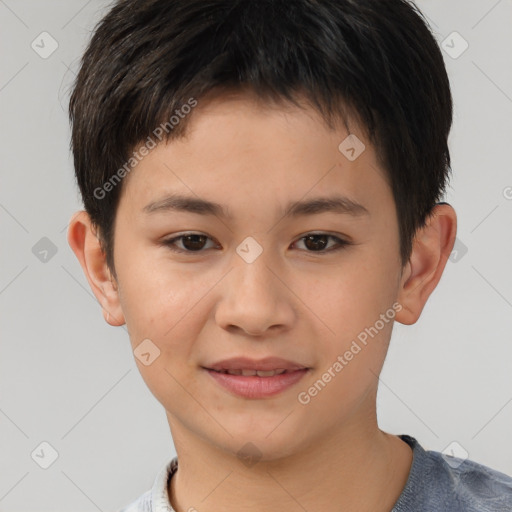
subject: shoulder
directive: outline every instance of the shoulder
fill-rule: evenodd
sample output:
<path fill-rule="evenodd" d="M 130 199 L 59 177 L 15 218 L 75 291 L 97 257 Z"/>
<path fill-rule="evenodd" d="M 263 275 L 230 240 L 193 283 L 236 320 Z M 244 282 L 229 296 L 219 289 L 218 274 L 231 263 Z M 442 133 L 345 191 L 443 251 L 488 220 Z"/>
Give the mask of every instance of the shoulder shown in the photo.
<path fill-rule="evenodd" d="M 407 484 L 393 512 L 421 511 L 434 510 L 441 512 L 501 512 L 512 511 L 512 477 L 481 464 L 471 460 L 448 456 L 439 452 L 426 450 L 411 436 L 399 436 L 412 447 L 414 456 L 413 463 Z"/>
<path fill-rule="evenodd" d="M 427 453 L 434 467 L 439 468 L 440 482 L 453 496 L 454 500 L 462 510 L 468 511 L 503 512 L 512 510 L 512 477 L 469 459 L 464 460 L 446 456 L 439 452 L 429 451 Z"/>

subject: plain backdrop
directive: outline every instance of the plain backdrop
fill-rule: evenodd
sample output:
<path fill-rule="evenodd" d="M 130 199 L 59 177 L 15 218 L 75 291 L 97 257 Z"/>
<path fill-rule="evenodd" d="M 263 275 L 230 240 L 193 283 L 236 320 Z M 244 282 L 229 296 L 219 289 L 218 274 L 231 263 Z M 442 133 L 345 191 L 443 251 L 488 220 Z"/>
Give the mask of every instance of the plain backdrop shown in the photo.
<path fill-rule="evenodd" d="M 0 511 L 110 511 L 126 505 L 152 486 L 156 474 L 175 453 L 163 408 L 145 386 L 137 370 L 125 327 L 115 329 L 107 324 L 76 259 L 66 241 L 66 224 L 81 204 L 75 184 L 69 145 L 70 132 L 67 115 L 68 92 L 82 53 L 97 20 L 107 11 L 108 3 L 96 0 L 50 1 L 0 0 L 0 81 L 1 157 L 0 218 L 1 222 L 0 281 L 1 330 L 0 371 Z M 423 0 L 417 3 L 427 16 L 444 53 L 456 109 L 450 144 L 454 175 L 445 199 L 458 211 L 457 244 L 440 283 L 428 301 L 420 320 L 413 326 L 396 325 L 379 387 L 378 410 L 380 427 L 389 433 L 414 435 L 426 449 L 442 451 L 451 445 L 466 451 L 470 459 L 512 475 L 512 371 L 512 180 L 511 161 L 512 129 L 511 0 Z M 48 469 L 42 469 L 37 453 L 58 457 Z"/>

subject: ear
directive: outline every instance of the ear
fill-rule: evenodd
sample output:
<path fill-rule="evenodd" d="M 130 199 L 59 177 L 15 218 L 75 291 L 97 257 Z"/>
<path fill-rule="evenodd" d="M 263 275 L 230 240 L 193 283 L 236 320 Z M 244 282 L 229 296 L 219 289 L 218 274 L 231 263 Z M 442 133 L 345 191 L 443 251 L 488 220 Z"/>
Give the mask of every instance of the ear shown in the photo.
<path fill-rule="evenodd" d="M 410 325 L 415 323 L 419 318 L 427 300 L 437 285 L 441 277 L 448 259 L 453 249 L 455 241 L 457 225 L 457 219 L 455 211 L 448 203 L 437 203 L 427 221 L 426 225 L 417 232 L 413 242 L 411 257 L 405 267 L 401 280 L 398 298 L 398 302 L 402 305 L 403 309 L 397 313 L 395 319 L 402 324 Z"/>
<path fill-rule="evenodd" d="M 106 262 L 106 256 L 102 249 L 94 227 L 86 211 L 78 211 L 72 217 L 69 225 L 67 239 L 70 246 L 80 263 L 84 273 L 95 296 L 102 307 L 105 320 L 112 326 L 122 326 L 125 322 L 120 303 L 117 284 Z"/>

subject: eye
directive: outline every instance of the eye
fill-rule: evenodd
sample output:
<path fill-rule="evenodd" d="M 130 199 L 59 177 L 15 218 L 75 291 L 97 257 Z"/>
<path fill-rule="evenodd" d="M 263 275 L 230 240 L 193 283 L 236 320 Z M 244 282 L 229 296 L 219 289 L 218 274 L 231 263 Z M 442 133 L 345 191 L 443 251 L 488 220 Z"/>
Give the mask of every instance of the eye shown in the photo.
<path fill-rule="evenodd" d="M 308 248 L 307 252 L 332 252 L 343 249 L 346 245 L 351 245 L 351 243 L 336 236 L 325 233 L 310 233 L 305 236 L 301 237 L 295 244 L 299 242 L 304 241 L 304 245 Z M 324 250 L 329 246 L 329 239 L 334 240 L 334 248 L 331 246 L 328 250 Z"/>
<path fill-rule="evenodd" d="M 163 241 L 162 244 L 169 247 L 172 251 L 177 252 L 201 252 L 204 248 L 206 240 L 212 240 L 207 236 L 202 234 L 190 233 L 182 235 Z M 175 243 L 179 241 L 182 245 L 182 247 L 177 247 Z"/>
<path fill-rule="evenodd" d="M 298 240 L 293 245 L 303 241 L 307 252 L 322 252 L 320 253 L 332 252 L 343 249 L 346 246 L 351 245 L 351 243 L 336 236 L 325 233 L 309 233 Z M 205 247 L 208 240 L 212 241 L 211 237 L 198 233 L 186 233 L 163 241 L 162 244 L 170 248 L 172 251 L 182 253 L 203 252 L 203 249 L 207 249 L 212 247 Z M 329 241 L 335 242 L 329 246 Z M 181 244 L 181 248 L 176 244 Z"/>

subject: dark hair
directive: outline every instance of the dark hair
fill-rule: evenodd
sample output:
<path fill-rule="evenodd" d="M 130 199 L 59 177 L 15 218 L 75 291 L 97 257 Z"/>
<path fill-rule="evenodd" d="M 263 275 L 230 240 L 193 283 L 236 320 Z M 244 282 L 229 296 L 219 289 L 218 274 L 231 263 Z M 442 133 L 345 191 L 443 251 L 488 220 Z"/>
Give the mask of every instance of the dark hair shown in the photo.
<path fill-rule="evenodd" d="M 98 232 L 110 268 L 115 277 L 113 250 L 115 218 L 122 185 L 110 187 L 108 193 L 97 193 L 129 159 L 135 147 L 143 141 L 188 101 L 231 90 L 254 92 L 257 98 L 283 105 L 287 102 L 297 105 L 300 97 L 309 101 L 331 129 L 335 120 L 342 120 L 347 126 L 347 112 L 359 122 L 376 151 L 393 193 L 399 223 L 401 260 L 404 265 L 409 260 L 415 233 L 425 222 L 444 192 L 449 177 L 450 157 L 447 141 L 452 121 L 452 101 L 449 83 L 441 52 L 423 16 L 414 4 L 401 0 L 117 0 L 98 24 L 83 56 L 69 104 L 75 172 L 85 208 Z M 189 116 L 181 117 L 180 122 L 166 131 L 163 141 L 184 136 Z"/>

